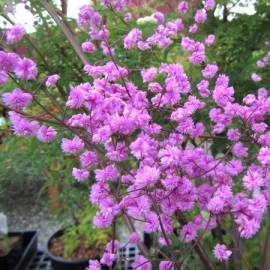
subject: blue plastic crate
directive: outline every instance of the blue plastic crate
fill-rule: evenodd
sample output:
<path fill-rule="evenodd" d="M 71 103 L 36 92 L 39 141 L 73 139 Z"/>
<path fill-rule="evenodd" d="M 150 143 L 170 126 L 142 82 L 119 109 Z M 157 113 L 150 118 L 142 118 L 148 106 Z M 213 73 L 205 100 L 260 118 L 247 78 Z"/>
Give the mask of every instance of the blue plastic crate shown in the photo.
<path fill-rule="evenodd" d="M 53 270 L 51 266 L 51 262 L 49 257 L 48 257 L 46 253 L 43 249 L 39 248 L 38 250 L 29 263 L 28 268 L 27 266 L 26 270 Z"/>

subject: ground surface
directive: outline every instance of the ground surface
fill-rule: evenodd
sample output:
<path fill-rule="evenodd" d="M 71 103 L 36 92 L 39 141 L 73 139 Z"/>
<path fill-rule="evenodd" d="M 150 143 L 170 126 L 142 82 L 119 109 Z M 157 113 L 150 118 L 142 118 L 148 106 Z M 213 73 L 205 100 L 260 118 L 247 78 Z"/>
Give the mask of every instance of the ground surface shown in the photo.
<path fill-rule="evenodd" d="M 39 243 L 43 246 L 45 246 L 48 239 L 52 234 L 62 226 L 60 221 L 50 212 L 46 204 L 47 198 L 43 194 L 42 198 L 43 199 L 39 198 L 38 192 L 42 184 L 37 182 L 27 186 L 11 186 L 7 188 L 7 190 L 0 200 L 0 212 L 3 211 L 8 217 L 8 221 L 9 231 L 15 231 L 36 230 L 38 231 Z"/>
<path fill-rule="evenodd" d="M 4 212 L 8 218 L 9 231 L 16 231 L 37 230 L 38 232 L 39 244 L 45 247 L 50 236 L 59 229 L 67 226 L 71 221 L 68 217 L 64 218 L 62 216 L 61 222 L 56 217 L 49 208 L 48 199 L 44 193 L 40 198 L 39 192 L 42 187 L 42 182 L 38 181 L 37 182 L 33 182 L 23 186 L 19 186 L 14 183 L 14 184 L 5 188 L 5 192 L 0 197 L 0 212 Z M 118 230 L 118 235 L 120 242 L 124 244 L 127 242 L 128 234 L 127 228 L 125 226 L 121 226 Z M 142 228 L 140 228 L 139 224 L 135 224 L 136 226 L 142 237 Z"/>

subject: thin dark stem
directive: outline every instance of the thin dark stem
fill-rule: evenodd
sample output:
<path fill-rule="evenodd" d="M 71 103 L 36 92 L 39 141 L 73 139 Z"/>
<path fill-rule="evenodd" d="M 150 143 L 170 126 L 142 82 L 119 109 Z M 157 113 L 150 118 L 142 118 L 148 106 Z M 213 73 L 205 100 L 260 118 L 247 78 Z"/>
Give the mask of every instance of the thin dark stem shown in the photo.
<path fill-rule="evenodd" d="M 61 0 L 61 10 L 64 15 L 67 15 L 67 7 L 68 9 L 67 1 L 65 0 Z"/>
<path fill-rule="evenodd" d="M 129 216 L 124 213 L 124 219 L 127 226 L 130 232 L 130 233 L 134 233 L 135 232 L 136 234 L 136 230 L 133 223 L 132 222 Z M 138 246 L 142 254 L 145 255 L 149 252 L 148 251 L 145 245 L 141 242 L 138 245 Z"/>
<path fill-rule="evenodd" d="M 116 234 L 116 222 L 114 219 L 112 226 L 112 234 L 113 232 L 112 240 L 112 252 L 113 254 L 115 250 L 115 246 Z"/>
<path fill-rule="evenodd" d="M 118 71 L 119 71 L 119 68 L 116 62 L 116 60 L 115 60 L 111 50 L 110 44 L 109 46 L 108 41 L 106 44 L 108 48 L 110 57 L 115 66 Z M 128 89 L 125 81 L 120 74 L 121 79 L 123 83 L 127 93 L 130 98 L 131 96 Z"/>
<path fill-rule="evenodd" d="M 59 122 L 49 119 L 42 117 L 38 115 L 32 115 L 27 113 L 23 111 L 17 110 L 13 108 L 11 108 L 7 106 L 1 102 L 0 103 L 0 107 L 2 107 L 10 111 L 13 111 L 19 114 L 20 114 L 25 117 L 33 120 L 37 120 L 43 122 L 52 124 L 56 125 L 60 125 Z"/>
<path fill-rule="evenodd" d="M 123 22 L 125 26 L 129 29 L 130 29 L 130 27 L 128 23 L 120 16 L 116 13 L 112 5 L 110 3 L 109 8 L 115 16 L 121 20 L 121 22 Z"/>
<path fill-rule="evenodd" d="M 44 64 L 48 69 L 49 65 L 47 61 L 42 53 L 39 49 L 34 43 L 31 38 L 30 38 L 28 34 L 27 35 L 26 33 L 25 38 L 30 44 L 34 49 L 42 60 Z M 6 14 L 2 13 L 1 12 L 1 16 L 5 19 L 10 23 L 13 25 L 15 24 Z"/>
<path fill-rule="evenodd" d="M 200 259 L 208 270 L 216 270 L 213 264 L 206 253 L 203 249 L 203 248 L 199 242 L 200 241 L 192 241 L 191 245 L 192 244 L 195 251 L 199 257 Z M 177 213 L 177 218 L 178 222 L 182 225 L 184 225 L 188 222 L 187 221 L 183 214 L 179 211 Z"/>

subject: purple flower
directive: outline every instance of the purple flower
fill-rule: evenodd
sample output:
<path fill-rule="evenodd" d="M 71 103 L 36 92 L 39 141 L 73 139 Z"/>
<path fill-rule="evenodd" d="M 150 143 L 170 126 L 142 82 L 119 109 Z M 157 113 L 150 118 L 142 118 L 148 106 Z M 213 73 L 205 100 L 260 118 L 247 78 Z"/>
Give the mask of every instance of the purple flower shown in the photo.
<path fill-rule="evenodd" d="M 234 145 L 232 149 L 233 154 L 237 157 L 240 158 L 247 157 L 248 153 L 248 148 L 244 146 L 241 142 L 239 142 L 235 144 Z"/>
<path fill-rule="evenodd" d="M 205 11 L 201 9 L 200 9 L 196 11 L 194 18 L 196 22 L 200 24 L 204 23 L 207 18 L 207 15 Z"/>
<path fill-rule="evenodd" d="M 207 209 L 212 212 L 216 214 L 217 214 L 223 211 L 225 207 L 229 204 L 232 198 L 232 193 L 231 188 L 227 185 L 221 185 L 215 192 L 212 197 L 209 201 L 207 205 Z"/>
<path fill-rule="evenodd" d="M 91 17 L 91 25 L 93 29 L 99 29 L 101 27 L 102 23 L 102 17 L 99 13 L 95 11 L 95 13 L 94 11 Z"/>
<path fill-rule="evenodd" d="M 160 84 L 155 82 L 151 82 L 153 83 L 149 83 L 148 88 L 149 90 L 155 93 L 160 93 L 162 92 L 162 88 Z"/>
<path fill-rule="evenodd" d="M 258 82 L 262 80 L 262 78 L 256 73 L 252 73 L 251 78 L 254 82 Z"/>
<path fill-rule="evenodd" d="M 86 92 L 83 86 L 83 84 L 81 84 L 71 89 L 69 95 L 68 99 L 66 103 L 66 106 L 72 108 L 76 109 L 80 108 L 83 104 L 85 100 L 86 96 Z"/>
<path fill-rule="evenodd" d="M 173 263 L 170 261 L 161 261 L 159 265 L 159 270 L 172 270 L 173 268 Z"/>
<path fill-rule="evenodd" d="M 115 54 L 115 49 L 111 47 L 109 47 L 107 43 L 103 41 L 100 43 L 100 48 L 101 48 L 104 55 L 106 56 L 110 56 Z"/>
<path fill-rule="evenodd" d="M 240 236 L 247 239 L 250 238 L 256 234 L 260 227 L 261 222 L 265 211 L 267 206 L 267 202 L 263 193 L 256 192 L 250 200 L 242 193 L 237 194 L 232 204 L 233 208 L 232 211 L 234 214 L 234 218 L 235 222 L 238 226 L 238 229 L 240 233 Z"/>
<path fill-rule="evenodd" d="M 172 218 L 170 217 L 166 214 L 161 214 L 160 217 L 160 224 L 161 222 L 163 226 L 165 231 L 166 231 L 168 235 L 172 234 L 173 232 Z"/>
<path fill-rule="evenodd" d="M 157 72 L 157 68 L 153 67 L 150 68 L 141 70 L 141 75 L 143 79 L 143 82 L 149 82 L 153 81 L 156 78 L 158 70 Z"/>
<path fill-rule="evenodd" d="M 107 243 L 105 248 L 106 252 L 115 253 L 121 249 L 121 246 L 118 240 L 112 240 L 108 243 Z"/>
<path fill-rule="evenodd" d="M 38 131 L 37 133 L 37 137 L 40 141 L 45 142 L 51 142 L 56 138 L 57 132 L 54 128 L 45 126 L 41 126 Z"/>
<path fill-rule="evenodd" d="M 103 264 L 111 267 L 116 259 L 117 258 L 115 254 L 107 252 L 105 252 L 100 261 Z"/>
<path fill-rule="evenodd" d="M 238 129 L 234 129 L 232 128 L 228 130 L 227 135 L 228 139 L 232 141 L 239 141 L 240 137 L 240 133 Z"/>
<path fill-rule="evenodd" d="M 109 126 L 105 126 L 100 128 L 99 128 L 95 134 L 94 134 L 93 138 L 93 142 L 98 143 L 103 143 L 107 141 L 111 135 L 112 133 L 111 128 Z"/>
<path fill-rule="evenodd" d="M 215 35 L 208 35 L 205 40 L 204 43 L 209 47 L 214 43 L 215 39 Z"/>
<path fill-rule="evenodd" d="M 82 44 L 81 46 L 83 51 L 87 53 L 94 53 L 92 52 L 96 51 L 96 47 L 91 41 L 87 41 L 83 43 Z"/>
<path fill-rule="evenodd" d="M 198 24 L 195 23 L 193 24 L 189 27 L 189 32 L 192 33 L 196 33 L 198 29 Z"/>
<path fill-rule="evenodd" d="M 261 164 L 269 166 L 270 164 L 270 148 L 268 147 L 262 147 L 259 152 L 258 157 L 258 162 L 259 160 Z"/>
<path fill-rule="evenodd" d="M 115 12 L 119 12 L 122 11 L 125 6 L 131 3 L 131 0 L 101 0 L 101 4 L 105 6 L 109 6 L 107 5 L 112 4 L 114 8 L 117 11 Z"/>
<path fill-rule="evenodd" d="M 12 125 L 12 127 L 16 135 L 21 136 L 26 136 L 28 137 L 35 136 L 39 128 L 39 123 L 36 121 L 29 121 L 19 114 L 12 111 L 11 112 L 10 110 L 9 115 Z"/>
<path fill-rule="evenodd" d="M 252 125 L 252 129 L 254 132 L 261 133 L 265 132 L 268 127 L 269 126 L 265 123 L 255 123 Z"/>
<path fill-rule="evenodd" d="M 19 24 L 16 24 L 11 28 L 6 31 L 6 40 L 7 44 L 13 44 L 21 40 L 23 37 L 25 33 L 25 30 L 23 26 Z"/>
<path fill-rule="evenodd" d="M 265 67 L 265 63 L 264 62 L 259 60 L 259 61 L 256 62 L 257 66 L 260 68 L 264 68 Z"/>
<path fill-rule="evenodd" d="M 52 75 L 48 76 L 45 83 L 46 87 L 51 87 L 55 85 L 60 78 L 61 77 L 57 74 Z"/>
<path fill-rule="evenodd" d="M 216 214 L 220 213 L 224 210 L 225 204 L 223 199 L 218 197 L 215 197 L 211 198 L 211 199 L 207 205 L 207 210 L 212 212 Z"/>
<path fill-rule="evenodd" d="M 253 191 L 257 189 L 262 186 L 263 186 L 264 183 L 263 172 L 261 167 L 254 165 L 256 164 L 251 164 L 253 165 L 249 166 L 247 173 L 243 178 L 243 183 L 245 187 L 246 188 L 251 191 Z"/>
<path fill-rule="evenodd" d="M 130 234 L 128 240 L 130 243 L 135 245 L 139 244 L 141 240 L 140 239 L 139 235 L 136 233 L 134 232 Z"/>
<path fill-rule="evenodd" d="M 180 177 L 178 176 L 173 175 L 169 175 L 164 179 L 163 178 L 162 183 L 164 187 L 168 190 L 174 190 L 179 185 L 180 181 Z M 175 162 L 176 164 L 178 163 L 176 162 Z"/>
<path fill-rule="evenodd" d="M 151 138 L 147 135 L 142 134 L 138 136 L 136 140 L 133 141 L 130 145 L 131 153 L 138 159 L 145 158 L 149 156 L 153 156 L 157 153 L 156 151 L 157 143 Z"/>
<path fill-rule="evenodd" d="M 210 10 L 214 9 L 215 5 L 215 0 L 206 0 L 204 4 L 204 6 L 206 10 Z"/>
<path fill-rule="evenodd" d="M 180 232 L 181 237 L 183 241 L 188 242 L 188 243 L 196 239 L 197 235 L 197 227 L 191 222 L 188 223 L 182 227 L 181 231 Z"/>
<path fill-rule="evenodd" d="M 232 253 L 224 244 L 217 244 L 214 248 L 213 253 L 216 258 L 220 261 L 224 261 L 228 260 Z"/>
<path fill-rule="evenodd" d="M 185 14 L 188 12 L 189 6 L 187 1 L 180 1 L 180 3 L 178 5 L 178 9 L 179 13 L 184 15 Z"/>
<path fill-rule="evenodd" d="M 210 94 L 210 92 L 208 88 L 209 86 L 209 82 L 207 80 L 204 80 L 200 81 L 197 85 L 197 87 L 201 96 L 205 98 L 209 96 Z"/>
<path fill-rule="evenodd" d="M 102 182 L 110 181 L 114 181 L 119 177 L 119 173 L 115 165 L 108 165 L 108 166 L 102 169 L 99 169 L 95 170 L 96 180 Z"/>
<path fill-rule="evenodd" d="M 77 136 L 75 136 L 72 140 L 64 138 L 62 140 L 61 146 L 62 150 L 66 153 L 75 154 L 79 152 L 84 146 L 84 144 L 82 140 Z"/>
<path fill-rule="evenodd" d="M 229 78 L 228 76 L 224 74 L 220 74 L 217 79 L 216 82 L 216 86 L 219 86 L 228 87 L 229 83 Z"/>
<path fill-rule="evenodd" d="M 195 50 L 195 45 L 196 45 L 195 41 L 191 39 L 188 37 L 183 37 L 181 41 L 181 45 L 185 50 L 190 51 L 191 51 L 191 52 Z"/>
<path fill-rule="evenodd" d="M 139 41 L 138 44 L 137 43 L 139 49 L 143 51 L 147 50 L 151 48 L 149 44 L 147 42 Z"/>
<path fill-rule="evenodd" d="M 18 78 L 26 80 L 31 80 L 35 79 L 38 73 L 38 71 L 35 63 L 30 59 L 25 58 L 20 60 L 19 60 L 15 68 L 15 74 L 16 74 Z"/>
<path fill-rule="evenodd" d="M 106 156 L 111 160 L 114 161 L 118 161 L 118 162 L 126 160 L 126 159 L 128 156 L 128 150 L 124 143 L 120 143 L 119 141 L 116 146 L 110 145 L 109 144 L 106 148 L 107 152 Z"/>
<path fill-rule="evenodd" d="M 142 33 L 139 29 L 135 28 L 133 28 L 124 39 L 124 47 L 127 49 L 132 49 L 140 40 L 141 42 L 142 37 Z"/>
<path fill-rule="evenodd" d="M 81 8 L 80 6 L 78 21 L 79 26 L 83 27 L 90 23 L 92 16 L 94 12 L 94 11 L 91 7 L 87 5 L 83 5 Z"/>
<path fill-rule="evenodd" d="M 189 62 L 194 65 L 196 65 L 200 64 L 205 61 L 205 47 L 203 43 L 198 42 L 194 43 L 193 42 L 189 44 L 188 50 L 192 51 L 192 55 L 189 58 Z M 190 45 L 193 45 L 191 48 Z M 182 45 L 183 47 L 183 42 Z"/>
<path fill-rule="evenodd" d="M 0 85 L 2 85 L 6 83 L 7 82 L 9 78 L 6 72 L 0 71 Z"/>
<path fill-rule="evenodd" d="M 185 27 L 183 22 L 182 19 L 179 18 L 175 20 L 175 24 L 177 31 L 181 31 L 184 30 Z"/>
<path fill-rule="evenodd" d="M 135 182 L 138 187 L 152 186 L 159 180 L 160 176 L 160 172 L 158 168 L 148 166 L 144 166 L 138 170 L 136 175 L 135 178 Z"/>
<path fill-rule="evenodd" d="M 160 245 L 166 247 L 166 246 L 170 246 L 172 243 L 173 242 L 169 239 L 167 240 L 163 237 L 159 237 L 158 241 Z"/>
<path fill-rule="evenodd" d="M 132 20 L 132 14 L 129 12 L 125 14 L 124 19 L 125 22 L 128 22 Z"/>
<path fill-rule="evenodd" d="M 101 212 L 97 212 L 93 220 L 93 223 L 96 227 L 101 228 L 106 228 L 110 226 L 112 224 L 113 220 L 114 217 L 111 215 L 106 214 Z"/>
<path fill-rule="evenodd" d="M 19 59 L 18 55 L 14 53 L 7 53 L 3 51 L 0 51 L 0 71 L 2 71 L 6 73 L 9 72 L 13 72 Z"/>
<path fill-rule="evenodd" d="M 104 25 L 100 28 L 99 28 L 100 30 L 95 29 L 95 30 L 92 31 L 88 34 L 90 34 L 90 38 L 93 40 L 97 40 L 104 41 L 108 40 L 109 36 L 109 32 L 105 25 Z"/>
<path fill-rule="evenodd" d="M 228 86 L 229 78 L 223 74 L 219 75 L 218 79 L 217 79 L 215 88 L 213 92 L 213 98 L 216 103 L 220 106 L 225 106 L 227 105 L 234 100 L 233 96 L 234 92 L 234 88 Z"/>
<path fill-rule="evenodd" d="M 144 227 L 144 231 L 148 233 L 151 233 L 156 232 L 159 226 L 159 222 L 157 214 L 155 212 L 152 212 L 148 213 L 148 214 L 145 219 Z"/>
<path fill-rule="evenodd" d="M 89 264 L 87 268 L 85 269 L 88 270 L 101 270 L 101 265 L 99 261 L 97 260 L 89 260 Z"/>
<path fill-rule="evenodd" d="M 158 24 L 163 24 L 165 20 L 164 15 L 162 12 L 155 12 L 157 13 L 153 13 L 155 14 L 153 15 L 155 19 L 156 19 Z"/>
<path fill-rule="evenodd" d="M 241 160 L 231 160 L 230 162 L 229 160 L 226 166 L 226 169 L 229 174 L 233 176 L 235 176 L 242 172 L 244 168 L 243 167 Z"/>
<path fill-rule="evenodd" d="M 218 70 L 218 69 L 217 65 L 212 64 L 208 64 L 202 71 L 203 76 L 208 79 L 213 78 Z"/>
<path fill-rule="evenodd" d="M 83 153 L 80 157 L 80 163 L 82 167 L 86 167 L 93 166 L 98 164 L 98 156 L 95 152 L 89 151 L 87 151 Z"/>
<path fill-rule="evenodd" d="M 72 173 L 73 177 L 79 182 L 86 181 L 84 180 L 88 179 L 89 175 L 89 171 L 84 169 L 73 168 Z"/>
<path fill-rule="evenodd" d="M 152 265 L 151 263 L 148 259 L 141 255 L 137 255 L 134 262 L 133 262 L 131 266 L 133 268 L 131 269 L 142 270 L 152 270 Z"/>
<path fill-rule="evenodd" d="M 17 88 L 15 88 L 12 92 L 8 93 L 5 93 L 2 95 L 4 104 L 11 108 L 19 110 L 21 110 L 31 103 L 32 99 L 32 95 L 28 93 L 23 92 L 21 89 Z"/>

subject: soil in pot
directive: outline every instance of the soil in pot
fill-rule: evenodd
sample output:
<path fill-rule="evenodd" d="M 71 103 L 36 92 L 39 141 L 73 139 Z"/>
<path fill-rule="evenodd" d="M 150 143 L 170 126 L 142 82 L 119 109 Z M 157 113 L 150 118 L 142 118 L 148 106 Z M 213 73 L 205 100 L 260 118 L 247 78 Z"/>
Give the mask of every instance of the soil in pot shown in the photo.
<path fill-rule="evenodd" d="M 65 238 L 64 230 L 59 230 L 50 238 L 47 245 L 48 251 L 48 256 L 50 257 L 52 264 L 52 268 L 55 270 L 85 270 L 88 265 L 89 259 L 99 259 L 103 253 L 104 247 L 104 242 L 95 241 L 93 244 L 89 244 L 84 236 L 78 237 L 76 235 L 76 241 L 71 241 L 69 238 L 67 242 Z M 71 251 L 69 250 L 68 254 L 65 254 L 70 244 L 71 246 Z M 104 270 L 108 270 L 108 268 L 102 266 L 101 269 Z"/>
<path fill-rule="evenodd" d="M 65 242 L 64 235 L 62 235 L 53 239 L 52 239 L 49 250 L 56 257 L 60 257 L 69 260 L 88 260 L 91 258 L 100 258 L 103 253 L 104 248 L 104 244 L 102 243 L 95 243 L 95 246 L 89 246 L 89 245 L 86 240 L 85 237 L 82 236 L 78 239 L 79 243 L 75 249 L 67 256 L 66 257 L 64 253 L 65 247 Z"/>

